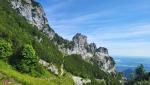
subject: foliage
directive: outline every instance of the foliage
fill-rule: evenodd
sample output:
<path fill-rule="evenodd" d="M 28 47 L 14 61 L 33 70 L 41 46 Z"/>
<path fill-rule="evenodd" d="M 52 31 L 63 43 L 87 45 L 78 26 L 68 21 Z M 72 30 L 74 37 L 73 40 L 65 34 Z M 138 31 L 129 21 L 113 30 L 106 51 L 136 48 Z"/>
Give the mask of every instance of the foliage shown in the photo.
<path fill-rule="evenodd" d="M 11 78 L 15 80 L 20 83 L 22 84 L 20 85 L 75 85 L 73 81 L 70 77 L 68 73 L 66 73 L 66 75 L 59 77 L 56 76 L 45 70 L 44 69 L 45 73 L 43 76 L 36 78 L 38 77 L 34 77 L 26 74 L 20 73 L 13 69 L 11 66 L 0 60 L 0 73 L 1 73 L 7 76 L 8 79 L 12 79 Z M 1 85 L 1 79 L 0 81 L 0 85 Z"/>
<path fill-rule="evenodd" d="M 150 85 L 150 80 L 148 81 L 138 81 L 133 84 L 134 85 Z"/>
<path fill-rule="evenodd" d="M 140 80 L 140 79 L 144 77 L 145 73 L 144 66 L 141 64 L 140 66 L 136 68 L 135 72 L 136 78 Z"/>
<path fill-rule="evenodd" d="M 74 55 L 76 54 L 69 56 L 65 56 L 64 62 L 64 66 L 67 71 L 72 73 L 73 74 L 78 75 L 76 76 L 80 76 L 84 78 L 90 78 L 94 77 L 95 74 L 95 78 L 98 74 L 100 74 L 103 75 L 100 77 L 102 78 L 105 76 L 102 76 L 106 74 L 102 71 L 100 69 L 96 69 L 96 67 L 95 67 L 91 64 L 87 62 L 86 62 L 82 59 L 80 55 Z M 102 72 L 100 73 L 99 72 L 99 70 Z"/>
<path fill-rule="evenodd" d="M 49 40 L 49 38 L 42 32 L 37 29 L 37 28 L 30 24 L 28 22 L 25 18 L 19 15 L 18 14 L 15 10 L 13 10 L 9 4 L 8 0 L 0 0 L 0 38 L 12 42 L 13 55 L 11 59 L 10 59 L 12 63 L 15 63 L 16 57 L 17 56 L 18 56 L 20 51 L 25 44 L 31 44 L 37 53 L 37 56 L 40 58 L 45 60 L 50 63 L 53 63 L 59 66 L 62 64 L 63 55 L 62 54 L 58 49 L 53 43 L 53 41 Z M 40 42 L 37 41 L 40 39 L 42 39 L 42 41 Z"/>
<path fill-rule="evenodd" d="M 17 62 L 15 66 L 17 69 L 18 70 L 25 73 L 29 73 L 34 76 L 41 76 L 39 75 L 43 74 L 42 68 L 40 66 L 38 62 L 39 60 L 38 55 L 37 57 L 35 51 L 32 46 L 27 44 L 27 45 L 24 46 L 22 50 L 20 55 L 18 57 Z"/>
<path fill-rule="evenodd" d="M 78 55 L 72 54 L 74 55 L 65 56 L 64 63 L 64 67 L 67 71 L 76 76 L 79 76 L 84 78 L 88 78 L 92 80 L 92 83 L 88 84 L 91 85 L 99 85 L 99 84 L 96 80 L 95 82 L 95 78 L 98 79 L 104 79 L 107 85 L 120 85 L 120 84 L 116 78 L 112 75 L 108 73 L 106 73 L 100 69 L 99 68 L 99 67 L 93 64 L 92 66 L 92 64 L 87 62 L 82 59 L 80 55 Z M 100 82 L 103 83 L 105 82 Z"/>
<path fill-rule="evenodd" d="M 126 83 L 126 85 L 149 85 L 150 81 L 150 73 L 149 72 L 145 72 L 144 66 L 142 64 L 136 68 L 135 71 L 134 76 L 131 80 Z"/>
<path fill-rule="evenodd" d="M 62 38 L 62 37 L 57 34 L 56 33 L 53 39 L 54 43 L 55 42 L 59 45 L 64 45 L 61 47 L 66 48 L 67 48 L 71 49 L 74 45 L 75 44 L 71 41 L 66 40 Z"/>
<path fill-rule="evenodd" d="M 6 57 L 10 56 L 12 53 L 12 47 L 11 49 L 12 45 L 4 40 L 0 39 L 0 58 L 5 59 L 6 59 Z"/>
<path fill-rule="evenodd" d="M 10 59 L 10 63 L 14 66 L 18 65 L 18 70 L 28 73 L 28 72 L 32 74 L 33 75 L 40 73 L 40 75 L 44 71 L 39 72 L 42 68 L 38 65 L 34 66 L 37 61 L 35 58 L 40 58 L 50 63 L 52 63 L 58 66 L 61 66 L 64 59 L 64 67 L 66 70 L 74 75 L 80 76 L 84 78 L 88 78 L 92 79 L 92 83 L 90 84 L 95 85 L 100 83 L 95 80 L 95 78 L 100 79 L 105 79 L 105 83 L 108 85 L 119 85 L 115 78 L 110 74 L 104 72 L 97 67 L 99 66 L 93 65 L 81 59 L 81 56 L 77 55 L 66 56 L 63 60 L 63 55 L 59 50 L 57 46 L 55 46 L 54 42 L 56 42 L 61 45 L 63 44 L 65 48 L 70 48 L 72 47 L 74 43 L 68 41 L 63 39 L 62 37 L 56 35 L 53 40 L 49 40 L 49 38 L 43 32 L 38 30 L 37 28 L 30 24 L 28 22 L 25 18 L 19 15 L 18 14 L 15 10 L 13 10 L 9 4 L 8 0 L 0 0 L 0 38 L 4 39 L 8 41 L 12 42 L 13 54 Z M 39 78 L 32 77 L 26 74 L 20 73 L 14 70 L 11 66 L 0 61 L 0 72 L 2 72 L 8 76 L 13 77 L 17 80 L 26 84 L 37 85 L 73 85 L 72 81 L 68 75 L 62 76 L 59 78 L 53 75 L 52 77 L 48 72 L 44 72 L 43 76 L 46 74 L 50 75 L 49 77 L 48 75 L 49 81 L 44 78 L 39 77 Z M 22 49 L 22 46 L 27 45 L 25 44 L 29 44 L 33 46 L 28 46 Z M 30 62 L 32 68 L 30 68 L 27 64 L 29 65 Z M 28 60 L 32 57 L 33 60 Z M 36 5 L 38 4 L 34 3 L 32 4 Z M 40 41 L 39 43 L 39 39 L 43 39 Z M 31 64 L 31 61 L 35 63 Z M 37 53 L 37 56 L 34 55 Z"/>

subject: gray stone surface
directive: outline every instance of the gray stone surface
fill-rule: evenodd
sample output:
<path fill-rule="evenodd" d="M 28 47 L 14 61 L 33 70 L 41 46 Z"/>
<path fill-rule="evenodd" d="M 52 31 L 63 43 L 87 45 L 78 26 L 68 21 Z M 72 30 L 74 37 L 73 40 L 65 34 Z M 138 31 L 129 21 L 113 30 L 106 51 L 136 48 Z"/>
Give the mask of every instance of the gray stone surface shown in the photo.
<path fill-rule="evenodd" d="M 10 0 L 12 5 L 12 8 L 16 9 L 17 11 L 18 12 L 27 19 L 30 23 L 31 24 L 35 26 L 37 26 L 38 29 L 46 33 L 49 37 L 51 39 L 54 37 L 55 33 L 50 27 L 48 23 L 48 21 L 46 17 L 46 15 L 41 5 L 33 0 Z"/>
<path fill-rule="evenodd" d="M 87 36 L 80 34 L 82 33 L 78 33 L 73 37 L 72 42 L 74 43 L 72 47 L 73 48 L 62 48 L 61 45 L 57 47 L 60 47 L 60 51 L 61 51 L 65 54 L 69 55 L 74 54 L 79 54 L 81 55 L 83 59 L 95 64 L 99 65 L 100 68 L 105 71 L 110 72 L 115 72 L 115 64 L 113 59 L 109 56 L 107 48 L 103 47 L 101 47 L 97 48 L 95 44 L 96 43 L 91 43 L 90 45 L 87 41 Z M 41 5 L 33 0 L 10 0 L 12 5 L 12 8 L 16 9 L 19 13 L 27 19 L 32 25 L 37 26 L 37 28 L 47 34 L 48 34 L 49 38 L 51 39 L 55 36 L 55 32 L 50 27 L 47 20 L 46 15 Z M 39 39 L 37 37 L 37 39 L 40 43 L 42 39 Z M 92 60 L 94 61 L 91 61 Z"/>
<path fill-rule="evenodd" d="M 75 54 L 80 54 L 84 60 L 86 60 L 92 63 L 97 64 L 100 68 L 106 72 L 115 72 L 115 63 L 112 57 L 110 57 L 107 49 L 108 48 L 102 47 L 97 48 L 95 43 L 90 43 L 90 45 L 87 41 L 87 36 L 80 34 L 82 33 L 77 33 L 73 38 L 72 40 L 74 44 L 70 50 L 70 48 L 66 48 L 60 49 L 63 53 L 67 53 L 68 55 Z"/>

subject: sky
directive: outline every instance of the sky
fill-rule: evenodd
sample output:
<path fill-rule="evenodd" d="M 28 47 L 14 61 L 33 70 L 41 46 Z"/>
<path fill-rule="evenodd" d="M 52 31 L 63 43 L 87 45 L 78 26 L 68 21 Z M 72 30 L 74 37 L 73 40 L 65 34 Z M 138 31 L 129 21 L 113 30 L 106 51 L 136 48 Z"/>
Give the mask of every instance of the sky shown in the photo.
<path fill-rule="evenodd" d="M 91 43 L 96 43 L 98 47 L 105 47 L 109 49 L 109 54 L 112 56 L 122 56 L 126 57 L 127 56 L 150 57 L 150 4 L 150 0 L 36 0 L 41 3 L 45 11 L 50 25 L 55 31 L 55 32 L 66 39 L 71 40 L 73 36 L 77 33 L 82 33 L 82 34 L 87 36 L 88 38 L 88 42 Z"/>

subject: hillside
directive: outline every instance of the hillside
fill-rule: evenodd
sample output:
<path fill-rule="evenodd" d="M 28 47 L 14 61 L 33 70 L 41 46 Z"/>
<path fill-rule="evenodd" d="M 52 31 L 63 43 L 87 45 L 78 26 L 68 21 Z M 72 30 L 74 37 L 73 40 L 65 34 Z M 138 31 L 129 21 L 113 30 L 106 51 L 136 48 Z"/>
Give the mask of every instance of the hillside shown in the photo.
<path fill-rule="evenodd" d="M 0 57 L 0 83 L 3 85 L 6 83 L 13 82 L 8 85 L 18 85 L 22 84 L 36 85 L 75 85 L 73 84 L 82 85 L 120 85 L 118 73 L 115 72 L 115 63 L 112 57 L 109 56 L 107 48 L 102 47 L 98 48 L 93 44 L 88 44 L 85 36 L 78 34 L 73 38 L 73 41 L 69 41 L 64 39 L 54 32 L 54 30 L 49 26 L 43 10 L 40 4 L 32 0 L 0 0 Z M 82 55 L 87 53 L 92 56 L 90 56 L 84 55 Z M 30 12 L 33 15 L 31 15 L 35 17 L 30 17 Z M 26 12 L 28 8 L 29 16 Z M 39 63 L 40 59 L 43 61 Z M 83 58 L 86 57 L 86 59 Z"/>
<path fill-rule="evenodd" d="M 50 73 L 51 72 L 46 71 L 45 73 L 46 74 L 41 77 L 42 78 L 37 78 L 27 75 L 28 74 L 23 74 L 16 71 L 9 65 L 2 61 L 0 61 L 0 83 L 1 83 L 0 85 L 9 85 L 7 84 L 14 85 L 18 85 L 22 84 L 29 85 L 27 84 L 32 85 L 60 85 L 58 84 L 65 85 L 74 85 L 73 80 L 71 80 L 68 74 L 64 76 L 60 77 L 56 76 L 55 75 Z"/>

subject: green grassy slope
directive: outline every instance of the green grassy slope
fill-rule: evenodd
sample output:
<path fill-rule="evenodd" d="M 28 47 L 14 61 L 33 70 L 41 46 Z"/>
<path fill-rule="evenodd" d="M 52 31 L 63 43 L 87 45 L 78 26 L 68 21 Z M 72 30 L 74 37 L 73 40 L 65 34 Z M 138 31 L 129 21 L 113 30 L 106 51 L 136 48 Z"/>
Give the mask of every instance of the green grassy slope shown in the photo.
<path fill-rule="evenodd" d="M 74 85 L 73 81 L 69 76 L 67 73 L 65 76 L 58 77 L 54 75 L 49 72 L 46 72 L 46 75 L 39 78 L 32 77 L 29 75 L 20 73 L 14 70 L 11 66 L 0 60 L 0 73 L 4 74 L 5 76 L 6 74 L 5 80 L 8 79 L 12 78 L 17 81 L 16 82 L 20 83 L 19 82 L 23 84 L 36 85 Z M 2 83 L 3 79 L 0 77 L 1 78 L 0 81 L 1 85 L 3 82 Z"/>
<path fill-rule="evenodd" d="M 35 49 L 38 56 L 43 59 L 49 62 L 54 64 L 59 67 L 62 63 L 62 61 L 63 57 L 61 52 L 59 51 L 58 50 L 57 46 L 54 45 L 52 41 L 51 42 L 45 34 L 37 30 L 37 28 L 32 26 L 33 25 L 29 24 L 25 18 L 19 15 L 11 7 L 7 0 L 0 0 L 0 38 L 12 43 L 13 45 L 13 54 L 10 59 L 11 59 L 11 64 L 14 64 L 15 62 L 15 56 L 19 55 L 18 54 L 18 51 L 20 51 L 21 47 L 26 44 L 31 44 L 34 48 Z M 19 82 L 32 85 L 70 85 L 74 85 L 74 83 L 67 73 L 66 74 L 65 76 L 58 77 L 46 71 L 46 74 L 39 78 L 31 77 L 30 75 L 24 74 L 18 72 L 11 66 L 7 64 L 2 61 L 0 61 L 0 73 L 4 74 L 6 76 L 3 80 L 3 76 L 1 80 L 0 79 L 1 84 L 5 81 L 9 80 L 11 78 L 16 80 Z M 44 40 L 40 43 L 35 39 L 35 37 L 41 38 Z"/>

